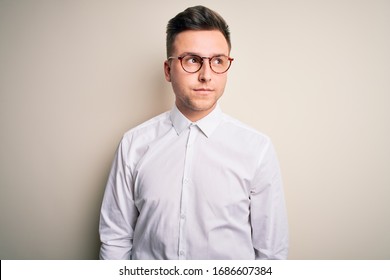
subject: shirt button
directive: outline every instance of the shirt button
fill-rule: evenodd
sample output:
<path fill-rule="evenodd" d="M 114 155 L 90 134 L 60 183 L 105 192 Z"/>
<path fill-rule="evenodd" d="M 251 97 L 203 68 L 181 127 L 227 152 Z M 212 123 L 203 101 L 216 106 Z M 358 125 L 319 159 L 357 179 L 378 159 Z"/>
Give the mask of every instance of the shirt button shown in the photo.
<path fill-rule="evenodd" d="M 188 184 L 189 180 L 188 178 L 185 178 L 184 181 L 185 184 Z"/>
<path fill-rule="evenodd" d="M 179 254 L 182 256 L 184 256 L 185 252 L 184 251 L 180 251 Z"/>
<path fill-rule="evenodd" d="M 181 219 L 185 219 L 185 214 L 181 214 L 180 218 L 181 216 Z"/>

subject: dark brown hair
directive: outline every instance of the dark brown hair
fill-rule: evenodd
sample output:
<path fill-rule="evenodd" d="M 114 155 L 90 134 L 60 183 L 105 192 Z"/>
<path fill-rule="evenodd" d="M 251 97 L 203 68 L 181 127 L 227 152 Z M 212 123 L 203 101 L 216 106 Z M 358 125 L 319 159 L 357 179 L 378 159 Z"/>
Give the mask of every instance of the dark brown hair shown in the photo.
<path fill-rule="evenodd" d="M 166 33 L 167 33 L 166 41 L 167 57 L 171 56 L 173 51 L 173 44 L 176 37 L 179 33 L 184 31 L 191 30 L 219 30 L 224 36 L 227 42 L 230 50 L 231 46 L 230 33 L 229 28 L 225 21 L 219 14 L 212 10 L 203 6 L 194 6 L 196 7 L 191 7 L 178 14 L 168 22 L 167 29 Z"/>

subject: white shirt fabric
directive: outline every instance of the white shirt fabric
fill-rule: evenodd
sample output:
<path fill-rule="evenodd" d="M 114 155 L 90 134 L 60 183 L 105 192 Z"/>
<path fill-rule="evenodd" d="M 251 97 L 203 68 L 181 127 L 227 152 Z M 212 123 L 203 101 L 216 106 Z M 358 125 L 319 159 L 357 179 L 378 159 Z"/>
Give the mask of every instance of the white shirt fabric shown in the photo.
<path fill-rule="evenodd" d="M 169 112 L 164 113 L 136 127 L 125 134 L 120 144 L 110 173 L 103 200 L 99 227 L 101 240 L 100 259 L 282 259 L 286 259 L 288 250 L 288 230 L 285 203 L 279 166 L 274 150 L 269 138 L 223 113 L 218 105 L 209 115 L 194 123 L 190 121 L 175 107 Z"/>

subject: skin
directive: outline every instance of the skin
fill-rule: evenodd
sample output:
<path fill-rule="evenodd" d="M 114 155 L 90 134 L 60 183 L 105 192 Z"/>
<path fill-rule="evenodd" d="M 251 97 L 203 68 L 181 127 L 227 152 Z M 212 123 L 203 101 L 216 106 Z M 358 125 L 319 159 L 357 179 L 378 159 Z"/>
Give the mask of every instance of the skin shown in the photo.
<path fill-rule="evenodd" d="M 209 114 L 216 106 L 218 100 L 223 94 L 227 80 L 227 73 L 219 74 L 214 73 L 211 69 L 207 59 L 205 59 L 202 67 L 197 73 L 188 73 L 184 71 L 178 59 L 164 61 L 164 69 L 166 81 L 171 82 L 175 97 L 175 103 L 181 113 L 194 123 Z M 222 33 L 217 30 L 190 30 L 179 33 L 176 37 L 173 46 L 173 52 L 171 56 L 175 57 L 190 53 L 199 55 L 202 57 L 211 57 L 217 55 L 224 55 L 229 56 L 229 47 L 227 42 Z"/>

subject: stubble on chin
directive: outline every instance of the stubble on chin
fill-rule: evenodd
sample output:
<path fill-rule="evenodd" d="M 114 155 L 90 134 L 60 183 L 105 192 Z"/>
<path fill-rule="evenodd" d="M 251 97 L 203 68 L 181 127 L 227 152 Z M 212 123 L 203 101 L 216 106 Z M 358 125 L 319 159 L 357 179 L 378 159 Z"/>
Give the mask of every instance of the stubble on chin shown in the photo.
<path fill-rule="evenodd" d="M 206 99 L 199 99 L 199 98 L 195 100 L 188 98 L 184 100 L 182 101 L 184 101 L 182 105 L 184 105 L 189 110 L 195 111 L 198 112 L 205 111 L 209 111 L 213 109 L 216 106 L 217 100 L 213 99 L 211 100 L 204 98 Z"/>

